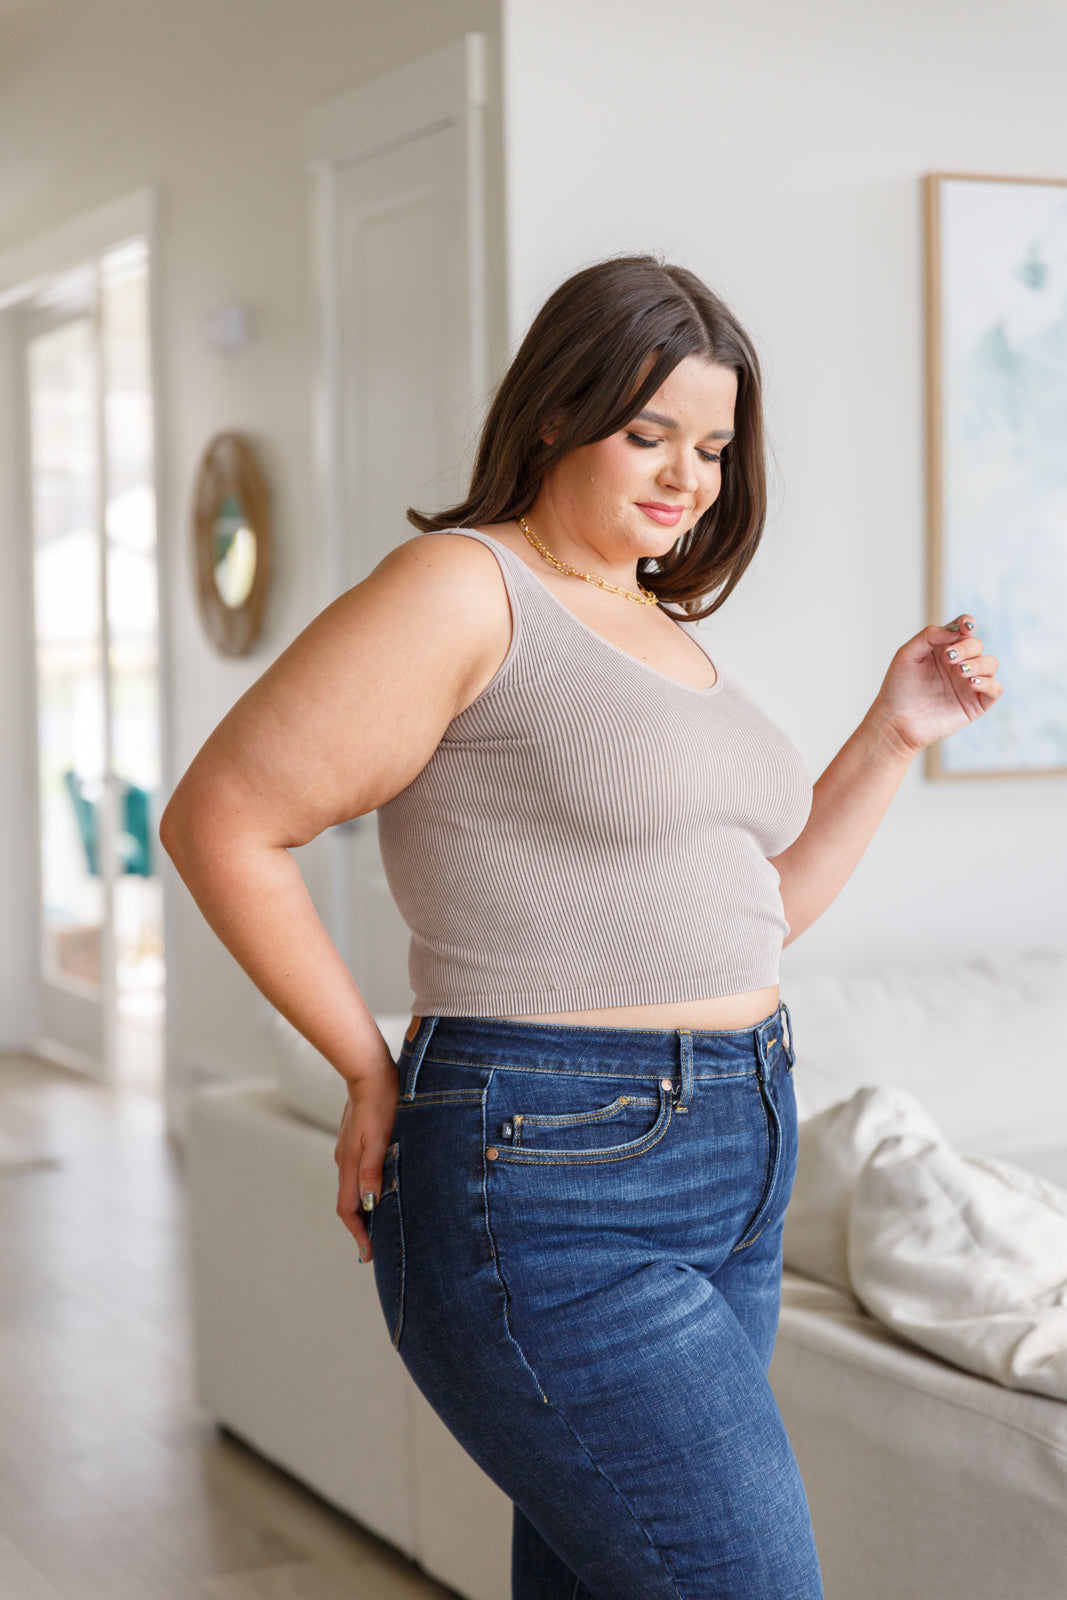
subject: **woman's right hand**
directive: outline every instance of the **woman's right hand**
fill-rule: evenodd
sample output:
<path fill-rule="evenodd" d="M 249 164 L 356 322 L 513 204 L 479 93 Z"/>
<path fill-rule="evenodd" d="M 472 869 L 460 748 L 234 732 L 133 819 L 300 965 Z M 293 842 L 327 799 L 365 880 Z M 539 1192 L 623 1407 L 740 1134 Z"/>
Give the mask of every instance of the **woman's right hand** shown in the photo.
<path fill-rule="evenodd" d="M 383 1058 L 348 1083 L 348 1092 L 334 1154 L 339 1171 L 337 1213 L 359 1245 L 361 1262 L 372 1260 L 372 1252 L 367 1223 L 372 1212 L 364 1208 L 363 1197 L 373 1195 L 375 1205 L 380 1198 L 384 1157 L 393 1131 L 400 1088 L 398 1069 L 382 1042 Z"/>

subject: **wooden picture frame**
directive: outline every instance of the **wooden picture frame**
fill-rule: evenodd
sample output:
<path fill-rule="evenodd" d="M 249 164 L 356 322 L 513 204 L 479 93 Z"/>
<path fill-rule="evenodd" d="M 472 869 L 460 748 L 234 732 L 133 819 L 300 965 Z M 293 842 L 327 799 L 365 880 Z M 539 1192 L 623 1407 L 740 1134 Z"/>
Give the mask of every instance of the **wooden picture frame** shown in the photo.
<path fill-rule="evenodd" d="M 236 432 L 222 432 L 211 438 L 202 455 L 195 487 L 193 522 L 198 605 L 205 632 L 220 653 L 231 656 L 247 655 L 259 636 L 272 573 L 272 527 L 269 489 L 255 449 L 248 437 Z"/>
<path fill-rule="evenodd" d="M 926 258 L 929 619 L 940 622 L 966 611 L 974 615 L 987 650 L 998 659 L 1006 693 L 989 715 L 927 750 L 926 775 L 943 779 L 1067 774 L 1067 533 L 1067 180 L 938 173 L 924 178 Z"/>

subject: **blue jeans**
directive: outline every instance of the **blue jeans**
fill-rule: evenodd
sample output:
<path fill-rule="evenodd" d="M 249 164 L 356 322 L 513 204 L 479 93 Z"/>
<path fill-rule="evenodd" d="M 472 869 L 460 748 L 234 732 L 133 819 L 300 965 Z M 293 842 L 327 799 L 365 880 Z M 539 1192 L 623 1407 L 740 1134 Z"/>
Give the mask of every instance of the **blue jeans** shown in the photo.
<path fill-rule="evenodd" d="M 820 1600 L 822 1589 L 805 1492 L 767 1376 L 779 1313 L 782 1221 L 796 1169 L 797 1135 L 788 1013 L 784 1005 L 758 1025 L 737 1031 L 635 1029 L 425 1016 L 400 1054 L 401 1095 L 372 1232 L 376 1285 L 392 1340 L 416 1384 L 462 1446 L 514 1502 L 512 1596 L 522 1600 Z"/>

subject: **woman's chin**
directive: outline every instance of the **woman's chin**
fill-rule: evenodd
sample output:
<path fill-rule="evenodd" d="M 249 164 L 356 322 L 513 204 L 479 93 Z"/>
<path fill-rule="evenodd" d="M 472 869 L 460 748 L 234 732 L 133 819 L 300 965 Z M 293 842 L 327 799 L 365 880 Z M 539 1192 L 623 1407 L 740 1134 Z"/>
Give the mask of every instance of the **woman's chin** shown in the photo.
<path fill-rule="evenodd" d="M 680 528 L 672 530 L 658 530 L 645 535 L 642 540 L 642 556 L 638 559 L 659 559 L 670 553 L 688 529 Z"/>

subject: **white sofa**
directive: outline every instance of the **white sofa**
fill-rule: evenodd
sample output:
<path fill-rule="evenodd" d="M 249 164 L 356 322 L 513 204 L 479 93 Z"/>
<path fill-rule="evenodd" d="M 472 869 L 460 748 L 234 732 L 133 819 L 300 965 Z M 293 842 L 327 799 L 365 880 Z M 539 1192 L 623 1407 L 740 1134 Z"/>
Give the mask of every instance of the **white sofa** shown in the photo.
<path fill-rule="evenodd" d="M 210 1414 L 470 1600 L 500 1600 L 509 1593 L 510 1502 L 460 1450 L 409 1379 L 388 1338 L 372 1279 L 335 1214 L 333 1147 L 341 1104 L 339 1079 L 294 1035 L 281 1080 L 202 1089 L 191 1101 L 188 1141 L 197 1372 L 201 1398 Z M 999 1387 L 907 1344 L 872 1319 L 852 1295 L 787 1270 L 771 1377 L 806 1483 L 829 1600 L 1063 1600 L 1067 1595 L 1067 1403 Z M 848 1097 L 861 1085 L 897 1085 L 914 1094 L 962 1151 L 1003 1155 L 1055 1181 L 1067 1182 L 1067 954 L 1046 954 L 992 963 L 782 981 L 798 1049 L 795 1080 L 802 1117 Z M 408 1018 L 379 1019 L 395 1055 Z"/>

